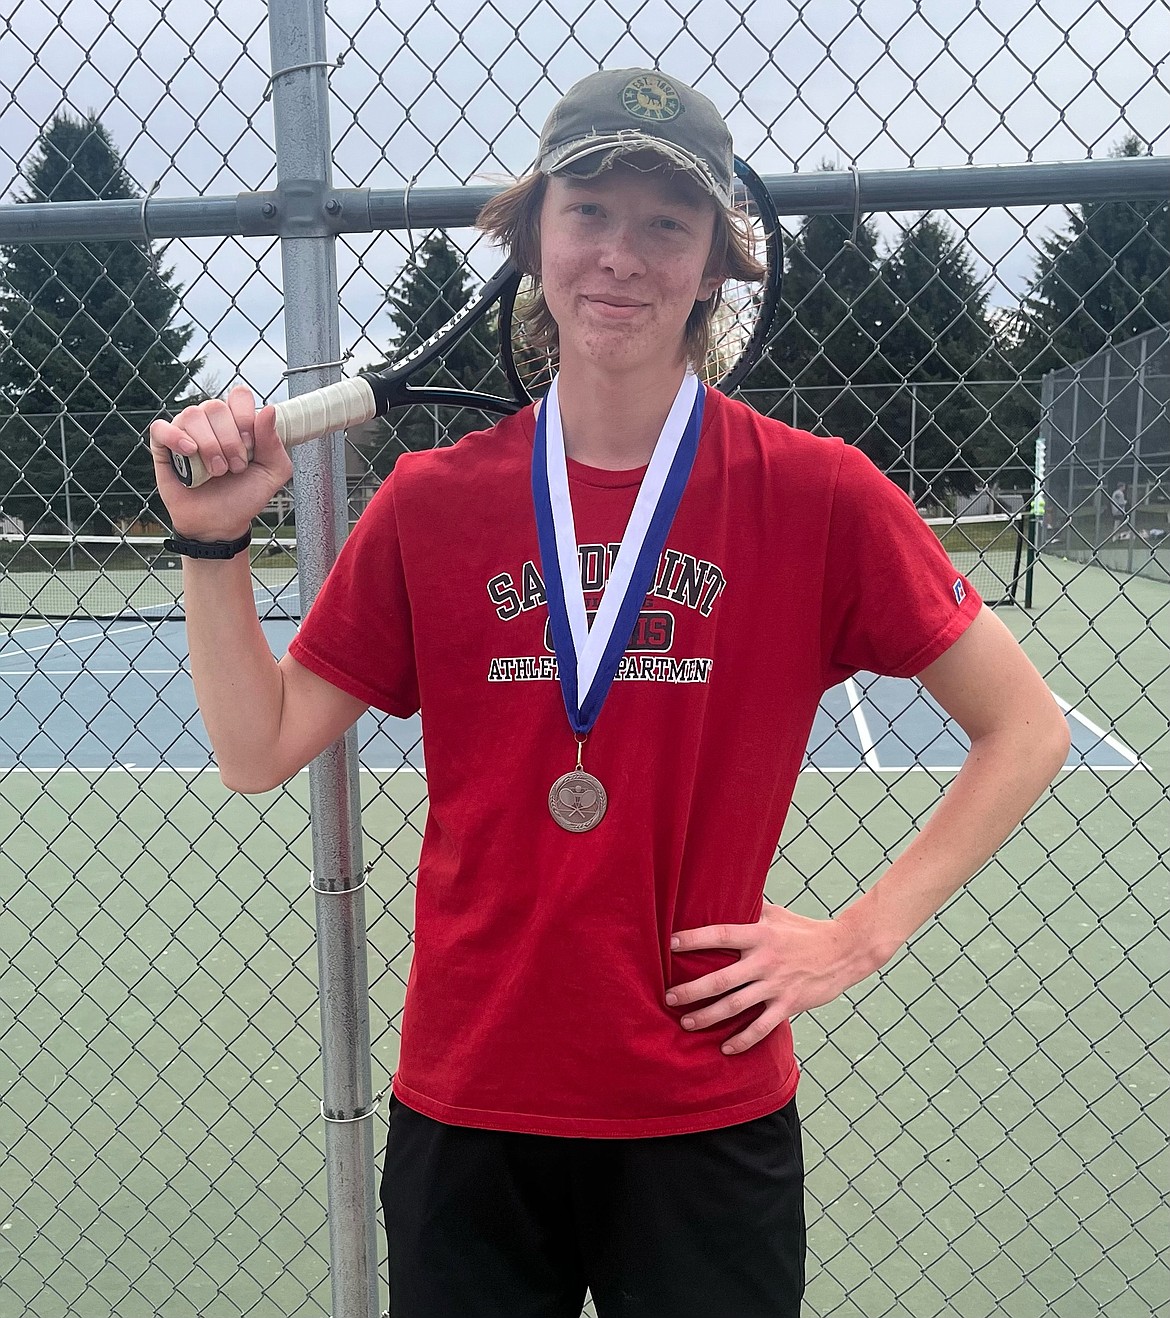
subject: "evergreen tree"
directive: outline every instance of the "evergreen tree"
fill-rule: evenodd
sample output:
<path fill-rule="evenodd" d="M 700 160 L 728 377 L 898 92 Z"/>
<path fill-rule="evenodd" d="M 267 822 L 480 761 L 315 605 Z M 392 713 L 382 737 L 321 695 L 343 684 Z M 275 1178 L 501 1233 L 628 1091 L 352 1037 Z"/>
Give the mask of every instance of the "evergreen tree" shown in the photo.
<path fill-rule="evenodd" d="M 852 215 L 812 215 L 787 246 L 783 302 L 769 356 L 748 378 L 753 402 L 759 409 L 813 431 L 839 434 L 860 447 L 897 482 L 921 500 L 977 485 L 976 468 L 998 474 L 1017 453 L 1018 441 L 1004 414 L 1005 387 L 975 384 L 1011 375 L 970 251 L 943 220 L 927 214 L 910 227 L 894 250 L 879 259 L 877 230 L 865 221 L 851 238 Z M 1027 481 L 1022 467 L 1012 472 L 1013 482 Z M 911 457 L 917 471 L 932 478 L 910 477 Z"/>
<path fill-rule="evenodd" d="M 745 386 L 755 407 L 804 429 L 836 434 L 856 443 L 884 466 L 897 454 L 885 437 L 877 417 L 888 390 L 863 386 L 888 385 L 891 377 L 879 344 L 893 317 L 889 294 L 880 278 L 877 256 L 877 232 L 871 222 L 862 222 L 852 238 L 852 215 L 816 215 L 808 217 L 797 235 L 786 244 L 784 285 L 771 348 L 766 359 L 753 370 Z"/>
<path fill-rule="evenodd" d="M 851 240 L 851 216 L 818 215 L 810 217 L 790 251 L 785 284 L 785 301 L 791 309 L 788 323 L 783 326 L 778 365 L 797 391 L 797 425 L 841 435 L 886 466 L 892 455 L 878 420 L 884 391 L 871 387 L 889 382 L 889 372 L 882 355 L 881 340 L 892 319 L 892 308 L 878 272 L 876 228 L 864 222 Z"/>
<path fill-rule="evenodd" d="M 399 359 L 425 342 L 471 301 L 474 285 L 460 254 L 444 232 L 435 231 L 421 244 L 416 262 L 408 267 L 393 293 L 387 295 L 390 316 L 398 332 L 392 346 L 392 359 Z M 408 407 L 377 424 L 377 448 L 370 458 L 377 475 L 386 475 L 402 451 L 429 449 L 485 426 L 484 415 L 476 410 L 429 406 Z M 411 384 L 479 390 L 499 394 L 507 391 L 497 362 L 497 321 L 493 312 L 456 343 L 437 364 Z"/>
<path fill-rule="evenodd" d="M 881 339 L 883 355 L 898 378 L 917 387 L 898 387 L 883 410 L 882 425 L 891 439 L 907 449 L 902 471 L 894 471 L 895 478 L 921 499 L 931 487 L 940 498 L 944 489 L 970 489 L 979 481 L 974 469 L 995 470 L 1010 458 L 1013 445 L 1000 427 L 996 412 L 1002 386 L 976 387 L 979 380 L 1003 379 L 1007 367 L 1000 356 L 972 254 L 946 222 L 927 213 L 911 226 L 882 264 L 882 275 L 893 302 L 893 320 Z"/>
<path fill-rule="evenodd" d="M 1042 239 L 1032 284 L 1017 313 L 1006 319 L 999 332 L 1003 352 L 1021 378 L 1021 386 L 1000 404 L 1001 425 L 1022 445 L 1030 444 L 1039 427 L 1041 379 L 1046 372 L 1085 360 L 1109 344 L 1120 343 L 1154 327 L 1170 323 L 1170 207 L 1164 199 L 1143 201 L 1092 202 L 1069 208 L 1069 229 Z M 1131 133 L 1112 152 L 1114 159 L 1144 155 L 1144 144 Z"/>
<path fill-rule="evenodd" d="M 1156 326 L 1170 323 L 1170 202 L 1154 199 L 1147 201 L 1090 202 L 1069 209 L 1069 230 L 1043 239 L 1032 288 L 1023 302 L 1017 336 L 1020 369 L 1031 376 L 1086 359 L 1108 344 L 1122 342 Z M 1143 143 L 1134 135 L 1128 135 L 1112 153 L 1116 159 L 1146 154 Z"/>
<path fill-rule="evenodd" d="M 202 363 L 182 356 L 195 331 L 172 323 L 181 290 L 171 271 L 158 269 L 154 243 L 89 241 L 47 244 L 14 244 L 0 249 L 0 408 L 9 415 L 0 419 L 0 504 L 28 525 L 42 523 L 57 529 L 64 523 L 66 480 L 62 466 L 58 415 L 63 411 L 72 513 L 76 525 L 140 516 L 154 497 L 153 472 L 143 436 L 149 414 L 177 410 Z M 59 113 L 43 132 L 24 172 L 28 189 L 13 198 L 19 203 L 70 202 L 135 198 L 141 195 L 119 159 L 109 133 L 93 115 L 81 121 Z"/>

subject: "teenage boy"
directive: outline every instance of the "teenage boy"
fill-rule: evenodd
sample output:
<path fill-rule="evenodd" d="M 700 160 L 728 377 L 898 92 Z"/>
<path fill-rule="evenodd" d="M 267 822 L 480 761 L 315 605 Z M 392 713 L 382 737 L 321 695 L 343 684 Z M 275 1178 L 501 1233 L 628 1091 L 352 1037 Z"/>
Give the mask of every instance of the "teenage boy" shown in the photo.
<path fill-rule="evenodd" d="M 416 930 L 383 1184 L 394 1318 L 577 1318 L 588 1286 L 600 1318 L 796 1318 L 804 1285 L 803 1174 L 790 1017 L 831 1000 L 887 963 L 1009 834 L 1064 762 L 1067 727 L 1040 677 L 901 494 L 856 448 L 775 423 L 699 384 L 693 371 L 723 278 L 751 275 L 753 257 L 732 204 L 732 144 L 708 99 L 658 70 L 602 71 L 578 83 L 551 112 L 534 171 L 490 204 L 480 221 L 538 281 L 529 330 L 557 349 L 560 375 L 544 402 L 446 449 L 403 456 L 357 525 L 288 654 L 274 665 L 255 615 L 247 557 L 186 560 L 185 589 L 194 685 L 225 784 L 243 791 L 266 791 L 295 773 L 372 705 L 400 718 L 422 709 L 429 803 L 417 884 Z M 918 678 L 972 742 L 964 766 L 919 834 L 870 889 L 829 919 L 809 919 L 764 901 L 763 889 L 821 695 L 859 669 Z M 151 428 L 160 488 L 178 531 L 191 541 L 237 541 L 291 471 L 271 418 L 240 388 Z M 219 479 L 190 492 L 172 478 L 169 451 L 196 452 Z"/>

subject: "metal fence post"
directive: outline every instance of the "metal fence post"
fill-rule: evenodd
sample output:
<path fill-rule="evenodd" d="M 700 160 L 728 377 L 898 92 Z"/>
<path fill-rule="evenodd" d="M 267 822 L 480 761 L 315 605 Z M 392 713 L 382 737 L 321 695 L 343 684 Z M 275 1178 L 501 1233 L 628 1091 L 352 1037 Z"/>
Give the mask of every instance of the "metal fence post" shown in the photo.
<path fill-rule="evenodd" d="M 1075 544 L 1077 538 L 1074 528 L 1073 519 L 1075 512 L 1079 511 L 1076 501 L 1075 480 L 1076 468 L 1080 455 L 1080 439 L 1078 411 L 1081 379 L 1079 371 L 1072 374 L 1072 411 L 1070 427 L 1069 470 L 1069 481 L 1066 516 L 1067 528 L 1065 535 L 1066 548 Z"/>
<path fill-rule="evenodd" d="M 1105 492 L 1105 464 L 1106 438 L 1108 422 L 1108 405 L 1110 398 L 1110 387 L 1112 350 L 1106 350 L 1104 357 L 1102 411 L 1099 425 L 1096 476 L 1094 495 L 1094 531 L 1093 544 L 1095 550 L 1099 550 L 1102 544 L 1101 522 Z"/>
<path fill-rule="evenodd" d="M 379 1309 L 374 1200 L 373 1109 L 365 915 L 356 732 L 352 731 L 315 760 L 309 769 L 322 1047 L 324 1131 L 333 1318 L 374 1318 Z M 308 196 L 332 186 L 324 6 L 321 0 L 270 0 L 269 17 L 278 183 L 303 185 Z M 290 393 L 305 392 L 339 379 L 340 347 L 335 241 L 317 215 L 295 216 L 301 231 L 290 235 L 283 215 L 281 243 Z M 338 436 L 300 449 L 293 455 L 301 604 L 307 609 L 334 561 L 348 528 L 344 451 Z"/>
<path fill-rule="evenodd" d="M 65 520 L 67 534 L 72 535 L 74 529 L 70 494 L 71 470 L 66 446 L 65 413 L 61 412 L 58 417 L 59 436 L 61 452 L 65 509 Z M 68 556 L 69 567 L 72 571 L 75 567 L 74 548 L 71 542 L 69 547 Z"/>
<path fill-rule="evenodd" d="M 1149 338 L 1148 334 L 1142 336 L 1137 377 L 1137 394 L 1129 508 L 1127 571 L 1133 573 L 1138 527 L 1137 509 L 1139 501 L 1138 486 L 1141 467 L 1141 444 L 1144 425 L 1144 396 L 1146 385 L 1146 372 Z"/>

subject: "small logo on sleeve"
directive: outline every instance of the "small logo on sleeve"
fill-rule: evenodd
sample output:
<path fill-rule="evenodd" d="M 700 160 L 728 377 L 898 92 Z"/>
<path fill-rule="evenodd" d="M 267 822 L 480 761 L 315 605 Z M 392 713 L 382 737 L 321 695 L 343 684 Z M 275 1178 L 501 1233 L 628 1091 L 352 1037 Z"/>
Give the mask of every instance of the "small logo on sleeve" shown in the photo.
<path fill-rule="evenodd" d="M 952 591 L 957 605 L 961 605 L 966 596 L 965 588 L 961 578 L 957 578 L 953 584 Z"/>

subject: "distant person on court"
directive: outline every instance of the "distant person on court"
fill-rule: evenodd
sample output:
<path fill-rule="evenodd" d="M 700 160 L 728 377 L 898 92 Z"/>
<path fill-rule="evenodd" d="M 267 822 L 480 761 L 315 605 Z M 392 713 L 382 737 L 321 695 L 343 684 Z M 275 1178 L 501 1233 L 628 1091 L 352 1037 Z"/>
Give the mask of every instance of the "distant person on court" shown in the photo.
<path fill-rule="evenodd" d="M 600 1318 L 797 1318 L 805 1280 L 804 1178 L 791 1017 L 831 1001 L 887 964 L 1008 836 L 1064 763 L 1068 730 L 1041 677 L 923 524 L 911 501 L 850 444 L 798 431 L 700 384 L 694 371 L 721 283 L 759 271 L 733 203 L 732 140 L 714 104 L 659 70 L 617 69 L 585 77 L 551 111 L 533 171 L 488 204 L 479 221 L 537 281 L 528 329 L 557 347 L 560 375 L 544 401 L 444 449 L 403 455 L 357 524 L 288 653 L 275 665 L 256 617 L 247 556 L 185 562 L 186 606 L 195 688 L 225 784 L 262 792 L 288 779 L 372 706 L 399 718 L 422 712 L 429 805 L 417 880 L 416 930 L 383 1180 L 393 1318 L 578 1318 L 588 1287 Z M 826 920 L 765 902 L 764 887 L 822 694 L 859 670 L 917 678 L 971 739 L 967 760 L 916 837 L 876 882 Z M 238 389 L 151 427 L 160 489 L 179 533 L 193 541 L 237 542 L 291 472 L 268 409 Z M 218 480 L 188 491 L 172 475 L 170 450 L 193 447 Z M 683 454 L 682 479 L 662 482 L 663 458 Z M 631 603 L 618 632 L 610 593 Z"/>
<path fill-rule="evenodd" d="M 1126 525 L 1128 505 L 1126 487 L 1120 481 L 1110 496 L 1110 500 L 1113 522 L 1113 535 L 1117 538 L 1124 538 L 1123 533 Z"/>

